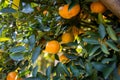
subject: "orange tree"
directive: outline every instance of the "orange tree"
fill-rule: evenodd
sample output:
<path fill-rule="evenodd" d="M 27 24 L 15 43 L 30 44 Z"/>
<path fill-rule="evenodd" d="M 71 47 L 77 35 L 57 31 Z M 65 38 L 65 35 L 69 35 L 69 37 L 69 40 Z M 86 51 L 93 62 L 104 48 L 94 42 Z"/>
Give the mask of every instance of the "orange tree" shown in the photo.
<path fill-rule="evenodd" d="M 120 50 L 120 30 L 119 26 L 120 24 L 120 20 L 100 2 L 97 0 L 1 0 L 0 3 L 0 74 L 2 77 L 2 79 L 13 80 L 17 78 L 25 80 L 120 80 L 120 69 L 119 60 L 120 54 L 119 56 Z M 15 74 L 11 74 L 12 78 L 8 79 L 8 77 L 11 72 L 14 72 Z"/>

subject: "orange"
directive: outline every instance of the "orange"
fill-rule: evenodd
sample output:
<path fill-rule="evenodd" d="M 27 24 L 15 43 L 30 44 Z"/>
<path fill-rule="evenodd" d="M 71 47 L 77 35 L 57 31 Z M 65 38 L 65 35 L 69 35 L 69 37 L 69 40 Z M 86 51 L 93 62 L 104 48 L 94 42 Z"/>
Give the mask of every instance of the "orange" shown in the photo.
<path fill-rule="evenodd" d="M 72 32 L 74 36 L 74 37 L 78 35 L 79 35 L 79 28 L 78 28 L 75 26 L 72 27 Z"/>
<path fill-rule="evenodd" d="M 8 73 L 8 74 L 6 79 L 9 80 L 22 80 L 22 78 L 18 78 L 18 73 L 16 72 L 12 72 Z"/>
<path fill-rule="evenodd" d="M 69 19 L 77 15 L 80 11 L 80 5 L 78 4 L 74 5 L 69 11 L 69 4 L 65 4 L 65 5 L 60 7 L 59 10 L 59 14 L 62 18 Z"/>
<path fill-rule="evenodd" d="M 44 16 L 48 14 L 48 11 L 46 10 L 44 10 L 43 13 Z"/>
<path fill-rule="evenodd" d="M 92 2 L 90 6 L 90 8 L 93 13 L 104 13 L 106 11 L 106 7 L 99 1 L 95 1 L 97 2 Z"/>
<path fill-rule="evenodd" d="M 67 63 L 65 62 L 69 61 L 69 57 L 68 59 L 63 53 L 60 57 L 59 55 L 59 61 L 63 63 Z"/>
<path fill-rule="evenodd" d="M 50 40 L 52 41 L 47 42 L 45 49 L 45 51 L 51 54 L 55 54 L 59 52 L 60 48 L 60 46 L 59 42 L 55 40 Z"/>
<path fill-rule="evenodd" d="M 62 38 L 62 43 L 66 43 L 73 42 L 74 38 L 73 34 L 69 32 L 65 32 L 67 33 L 63 33 Z"/>

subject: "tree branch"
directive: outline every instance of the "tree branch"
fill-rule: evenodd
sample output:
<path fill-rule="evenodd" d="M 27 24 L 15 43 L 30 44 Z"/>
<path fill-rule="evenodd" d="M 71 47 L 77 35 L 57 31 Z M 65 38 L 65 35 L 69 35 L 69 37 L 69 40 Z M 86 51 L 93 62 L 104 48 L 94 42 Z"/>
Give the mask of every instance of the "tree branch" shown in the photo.
<path fill-rule="evenodd" d="M 120 19 L 120 0 L 100 0 L 110 11 Z"/>

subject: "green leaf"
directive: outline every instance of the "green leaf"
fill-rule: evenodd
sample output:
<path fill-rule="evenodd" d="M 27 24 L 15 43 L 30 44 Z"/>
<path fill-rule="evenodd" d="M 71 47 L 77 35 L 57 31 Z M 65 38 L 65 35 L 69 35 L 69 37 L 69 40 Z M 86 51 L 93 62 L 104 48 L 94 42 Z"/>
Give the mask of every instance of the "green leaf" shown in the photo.
<path fill-rule="evenodd" d="M 73 54 L 67 54 L 66 52 L 65 56 L 70 59 L 73 60 L 75 60 L 79 57 Z"/>
<path fill-rule="evenodd" d="M 22 53 L 11 53 L 10 56 L 11 59 L 18 61 L 20 61 L 24 59 L 24 57 Z"/>
<path fill-rule="evenodd" d="M 101 49 L 105 54 L 109 54 L 108 48 L 107 48 L 105 44 L 101 44 Z"/>
<path fill-rule="evenodd" d="M 118 40 L 115 32 L 112 28 L 113 27 L 109 26 L 106 28 L 108 34 L 112 40 L 117 41 Z"/>
<path fill-rule="evenodd" d="M 98 22 L 99 24 L 104 23 L 103 15 L 100 13 L 98 15 Z"/>
<path fill-rule="evenodd" d="M 116 51 L 120 51 L 117 47 L 112 40 L 107 40 L 105 43 L 111 48 Z"/>
<path fill-rule="evenodd" d="M 10 38 L 5 37 L 1 37 L 0 40 L 0 42 L 3 42 L 11 40 Z"/>
<path fill-rule="evenodd" d="M 0 12 L 5 13 L 13 13 L 17 11 L 11 8 L 7 7 L 5 8 L 3 8 Z"/>
<path fill-rule="evenodd" d="M 86 62 L 85 68 L 86 66 L 86 70 L 88 74 L 88 75 L 92 75 L 93 71 L 92 69 L 92 65 L 89 61 L 87 64 Z"/>
<path fill-rule="evenodd" d="M 52 68 L 53 67 L 49 66 L 46 71 L 46 75 L 50 80 L 51 70 L 52 72 Z"/>
<path fill-rule="evenodd" d="M 83 41 L 88 43 L 91 44 L 99 44 L 98 40 L 97 40 L 93 38 L 83 38 Z"/>
<path fill-rule="evenodd" d="M 56 72 L 56 76 L 57 74 L 58 76 L 62 74 L 66 74 L 66 75 L 70 76 L 70 74 L 66 66 L 60 62 L 57 64 L 55 71 Z"/>
<path fill-rule="evenodd" d="M 104 64 L 110 62 L 112 62 L 116 60 L 116 56 L 115 55 L 111 58 L 106 58 L 102 59 L 102 63 Z"/>
<path fill-rule="evenodd" d="M 70 74 L 67 68 L 64 64 L 60 63 L 59 64 L 59 65 L 68 76 L 70 76 Z"/>
<path fill-rule="evenodd" d="M 90 48 L 89 52 L 89 56 L 91 56 L 101 47 L 99 46 L 92 46 L 94 47 Z"/>
<path fill-rule="evenodd" d="M 116 63 L 115 62 L 113 63 L 110 65 L 109 65 L 105 68 L 104 69 L 102 72 L 103 72 L 103 75 L 105 79 L 107 79 L 111 73 L 115 68 L 116 67 Z"/>
<path fill-rule="evenodd" d="M 106 33 L 105 28 L 103 24 L 99 24 L 99 26 L 98 31 L 101 38 L 102 39 L 105 37 Z"/>
<path fill-rule="evenodd" d="M 30 78 L 25 78 L 25 80 L 42 80 L 38 77 L 28 77 Z"/>
<path fill-rule="evenodd" d="M 23 46 L 16 46 L 18 47 L 14 47 L 10 49 L 10 52 L 15 53 L 21 52 L 25 51 L 25 47 Z"/>
<path fill-rule="evenodd" d="M 76 3 L 75 1 L 73 2 L 71 2 L 69 6 L 68 10 L 71 10 L 73 6 L 74 7 Z"/>
<path fill-rule="evenodd" d="M 64 1 L 68 4 L 72 2 L 71 0 L 66 0 Z"/>
<path fill-rule="evenodd" d="M 115 68 L 113 72 L 113 80 L 120 80 L 120 75 L 118 73 L 118 68 Z"/>
<path fill-rule="evenodd" d="M 32 72 L 32 76 L 35 77 L 37 76 L 38 69 L 38 65 L 36 66 L 35 67 Z"/>
<path fill-rule="evenodd" d="M 27 69 L 26 70 L 22 70 L 19 75 L 21 77 L 26 76 L 24 75 L 30 74 L 31 71 Z"/>
<path fill-rule="evenodd" d="M 106 68 L 106 65 L 102 63 L 98 62 L 92 62 L 93 67 L 97 70 L 99 71 L 103 71 L 104 68 Z"/>
<path fill-rule="evenodd" d="M 80 75 L 80 71 L 75 67 L 77 66 L 72 66 L 71 64 L 70 69 L 74 77 L 79 77 Z"/>
<path fill-rule="evenodd" d="M 37 46 L 32 54 L 32 58 L 30 59 L 32 59 L 32 63 L 34 63 L 38 57 L 40 53 L 41 49 L 39 45 L 38 48 Z"/>
<path fill-rule="evenodd" d="M 35 35 L 31 35 L 29 38 L 29 43 L 30 47 L 29 45 L 29 50 L 32 51 L 32 49 L 33 49 L 35 45 L 35 40 L 36 42 L 35 37 Z"/>
<path fill-rule="evenodd" d="M 44 74 L 43 76 L 43 73 L 38 72 L 37 75 L 38 78 L 39 76 L 39 80 L 47 80 L 47 78 Z"/>

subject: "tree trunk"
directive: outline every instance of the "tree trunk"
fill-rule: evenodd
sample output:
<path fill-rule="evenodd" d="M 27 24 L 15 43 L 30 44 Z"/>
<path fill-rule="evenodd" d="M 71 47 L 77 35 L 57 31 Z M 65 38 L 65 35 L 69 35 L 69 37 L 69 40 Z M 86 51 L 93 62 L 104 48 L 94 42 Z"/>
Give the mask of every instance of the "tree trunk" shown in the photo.
<path fill-rule="evenodd" d="M 120 0 L 100 0 L 110 11 L 120 19 Z"/>

